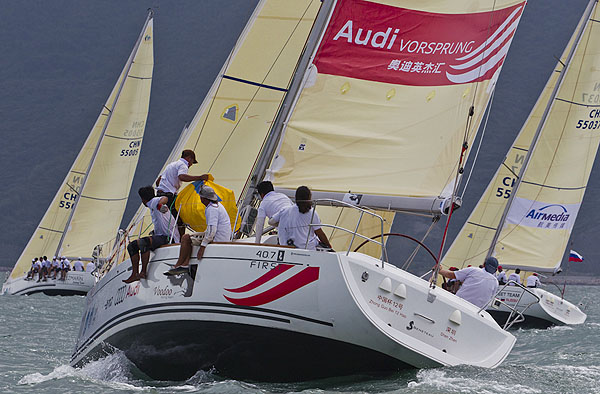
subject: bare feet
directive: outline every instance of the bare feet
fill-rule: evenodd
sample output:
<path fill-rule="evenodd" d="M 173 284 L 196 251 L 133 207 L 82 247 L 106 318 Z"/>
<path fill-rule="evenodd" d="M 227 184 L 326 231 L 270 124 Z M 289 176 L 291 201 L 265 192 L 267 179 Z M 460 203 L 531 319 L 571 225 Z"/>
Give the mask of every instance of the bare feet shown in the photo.
<path fill-rule="evenodd" d="M 140 271 L 139 278 L 142 279 L 147 279 L 147 273 L 143 271 L 141 273 Z"/>
<path fill-rule="evenodd" d="M 128 278 L 122 281 L 125 283 L 130 283 L 141 280 L 140 279 L 140 276 L 133 273 L 132 274 L 129 278 Z"/>

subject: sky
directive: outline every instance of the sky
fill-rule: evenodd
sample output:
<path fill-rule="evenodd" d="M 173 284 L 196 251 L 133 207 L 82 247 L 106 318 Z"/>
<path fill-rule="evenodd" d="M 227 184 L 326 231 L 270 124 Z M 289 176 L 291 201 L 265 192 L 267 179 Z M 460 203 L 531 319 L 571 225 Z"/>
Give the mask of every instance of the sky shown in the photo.
<path fill-rule="evenodd" d="M 4 54 L 0 58 L 0 166 L 3 170 L 3 192 L 0 198 L 4 235 L 0 240 L 0 265 L 12 267 L 47 208 L 94 123 L 132 48 L 143 24 L 149 7 L 154 8 L 155 64 L 149 115 L 141 155 L 124 221 L 128 222 L 138 205 L 136 189 L 154 180 L 185 123 L 191 120 L 256 4 L 256 0 L 187 0 L 171 1 L 117 0 L 95 1 L 55 0 L 51 2 L 28 0 L 2 0 L 3 17 L 0 26 Z M 586 0 L 532 0 L 527 6 L 499 80 L 481 154 L 465 197 L 464 206 L 455 214 L 450 229 L 450 241 L 460 228 L 503 158 L 536 100 L 587 4 Z M 573 272 L 600 272 L 593 263 L 600 255 L 594 232 L 599 215 L 594 204 L 600 197 L 599 173 L 595 168 L 574 232 L 573 247 L 587 258 L 584 264 L 574 267 Z M 425 221 L 413 221 L 402 215 L 394 229 L 422 232 L 430 224 Z M 439 225 L 428 242 L 435 249 L 439 248 L 441 230 Z M 405 246 L 398 244 L 397 250 L 405 250 Z"/>

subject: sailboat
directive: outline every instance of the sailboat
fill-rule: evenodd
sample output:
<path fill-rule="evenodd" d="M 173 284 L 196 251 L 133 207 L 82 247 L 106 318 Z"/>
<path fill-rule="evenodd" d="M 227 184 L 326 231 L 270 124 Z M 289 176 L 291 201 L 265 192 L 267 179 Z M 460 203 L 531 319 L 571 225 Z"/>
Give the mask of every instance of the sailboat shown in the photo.
<path fill-rule="evenodd" d="M 148 269 L 148 280 L 123 285 L 130 269 L 130 261 L 117 258 L 89 294 L 71 364 L 76 367 L 118 348 L 143 372 L 154 379 L 184 380 L 201 369 L 215 368 L 221 376 L 269 381 L 293 381 L 359 373 L 394 371 L 407 367 L 432 367 L 464 364 L 494 368 L 506 358 L 515 343 L 515 337 L 501 328 L 486 311 L 390 264 L 384 243 L 370 237 L 387 231 L 397 210 L 440 216 L 459 203 L 454 197 L 463 161 L 477 132 L 525 5 L 522 1 L 489 1 L 452 6 L 411 1 L 315 0 L 261 0 L 198 113 L 177 142 L 171 160 L 183 149 L 195 149 L 201 163 L 192 168 L 196 173 L 211 172 L 217 182 L 233 190 L 243 211 L 256 206 L 255 185 L 269 177 L 278 189 L 291 194 L 300 183 L 311 186 L 317 209 L 337 252 L 252 243 L 254 237 L 209 245 L 200 263 L 193 257 L 189 273 L 167 277 L 162 274 L 177 261 L 179 245 L 167 245 L 154 251 Z M 144 235 L 149 223 L 141 212 L 127 228 L 128 236 Z M 374 255 L 351 250 L 357 239 L 368 240 Z M 252 220 L 249 214 L 239 220 Z"/>
<path fill-rule="evenodd" d="M 153 17 L 150 11 L 134 47 L 118 79 L 85 142 L 42 219 L 16 263 L 2 290 L 2 294 L 26 295 L 42 292 L 48 295 L 84 295 L 93 287 L 97 277 L 91 272 L 69 271 L 64 279 L 26 280 L 34 258 L 42 256 L 65 256 L 70 260 L 94 261 L 93 251 L 96 247 L 113 238 L 119 229 L 140 153 L 148 111 L 153 68 Z"/>
<path fill-rule="evenodd" d="M 592 0 L 588 6 L 548 82 L 519 134 L 477 205 L 441 263 L 446 267 L 455 266 L 478 265 L 488 256 L 496 256 L 503 268 L 542 273 L 555 274 L 561 270 L 561 263 L 585 192 L 600 140 L 598 101 L 600 86 L 600 42 L 597 22 L 599 13 L 596 1 Z M 556 295 L 541 288 L 525 288 L 517 286 L 508 286 L 500 289 L 496 302 L 488 311 L 503 325 L 509 317 L 518 319 L 513 322 L 537 326 L 583 324 L 587 315 L 576 305 L 564 299 L 564 294 Z"/>

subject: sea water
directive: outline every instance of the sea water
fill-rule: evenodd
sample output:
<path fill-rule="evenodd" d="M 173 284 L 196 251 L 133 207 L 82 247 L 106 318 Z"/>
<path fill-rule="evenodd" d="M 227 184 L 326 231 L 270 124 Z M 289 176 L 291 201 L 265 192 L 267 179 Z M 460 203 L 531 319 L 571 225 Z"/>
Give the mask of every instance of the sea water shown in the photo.
<path fill-rule="evenodd" d="M 81 316 L 85 303 L 85 297 L 52 297 L 39 294 L 28 296 L 0 296 L 0 392 L 31 393 L 79 393 L 83 392 L 124 393 L 128 392 L 235 393 L 239 392 L 278 393 L 299 392 L 308 393 L 341 392 L 364 393 L 563 393 L 600 393 L 600 303 L 594 302 L 600 293 L 600 287 L 588 286 L 567 286 L 566 298 L 573 303 L 583 302 L 582 309 L 589 315 L 586 323 L 578 326 L 511 330 L 517 338 L 516 346 L 501 366 L 493 370 L 466 366 L 404 370 L 385 377 L 353 376 L 339 377 L 316 381 L 279 384 L 222 379 L 212 371 L 200 371 L 186 382 L 176 382 L 148 380 L 122 353 L 116 353 L 79 368 L 69 367 L 69 360 L 77 338 Z M 548 285 L 547 290 L 557 292 Z M 5 272 L 0 278 L 4 282 Z"/>

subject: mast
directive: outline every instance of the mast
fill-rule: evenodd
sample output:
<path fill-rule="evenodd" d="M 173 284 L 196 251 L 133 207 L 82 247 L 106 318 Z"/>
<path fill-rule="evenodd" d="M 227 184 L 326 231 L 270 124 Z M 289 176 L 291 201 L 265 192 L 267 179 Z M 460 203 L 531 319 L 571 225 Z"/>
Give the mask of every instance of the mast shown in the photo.
<path fill-rule="evenodd" d="M 111 109 L 107 108 L 108 114 L 90 161 L 87 168 L 73 208 L 66 223 L 56 250 L 55 255 L 59 255 L 63 243 L 77 207 L 77 205 L 81 196 L 88 178 L 88 176 L 94 164 L 97 155 L 103 140 L 104 136 L 109 124 L 115 107 L 118 102 L 121 92 L 133 63 L 135 56 L 144 37 L 145 31 L 149 23 L 153 17 L 153 10 L 149 9 L 147 17 L 140 34 L 126 64 L 125 71 L 123 74 L 123 78 L 119 85 L 119 87 L 112 104 Z"/>
<path fill-rule="evenodd" d="M 587 21 L 581 27 L 577 34 L 576 40 L 569 53 L 552 92 L 550 98 L 539 123 L 519 173 L 512 193 L 508 200 L 496 230 L 488 251 L 486 257 L 490 257 L 493 253 L 513 202 L 521 183 L 523 177 L 526 171 L 533 152 L 538 142 L 541 132 L 545 125 L 547 118 L 554 103 L 557 94 L 562 84 L 564 78 L 570 65 L 575 52 L 580 42 L 584 31 L 587 26 Z M 588 5 L 584 14 L 584 18 L 589 20 L 590 15 L 593 11 L 595 4 L 598 0 L 590 0 Z"/>
<path fill-rule="evenodd" d="M 261 152 L 250 178 L 250 183 L 245 189 L 244 197 L 241 201 L 240 207 L 248 206 L 251 203 L 257 184 L 262 180 L 279 144 L 285 125 L 300 91 L 304 76 L 312 58 L 320 41 L 335 4 L 337 0 L 322 0 L 322 4 L 308 39 L 302 55 L 299 61 L 290 86 L 280 110 L 277 115 L 270 133 Z"/>

